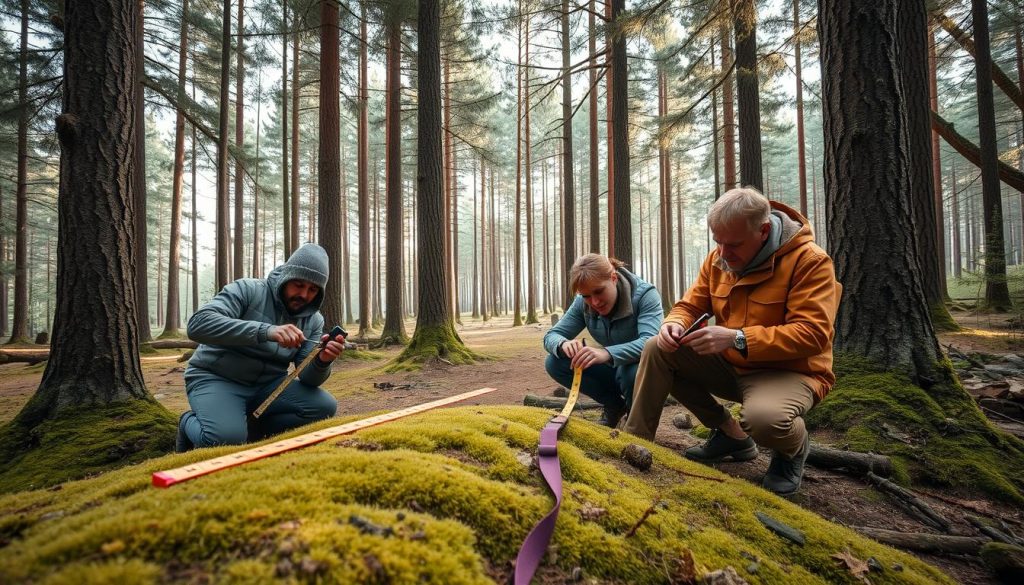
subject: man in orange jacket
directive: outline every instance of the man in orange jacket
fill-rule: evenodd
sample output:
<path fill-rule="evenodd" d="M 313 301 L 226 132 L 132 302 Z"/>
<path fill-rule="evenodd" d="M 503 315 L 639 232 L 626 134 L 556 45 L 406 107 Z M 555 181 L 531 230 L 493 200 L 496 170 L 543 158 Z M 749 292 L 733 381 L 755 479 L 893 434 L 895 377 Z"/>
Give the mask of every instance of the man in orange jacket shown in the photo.
<path fill-rule="evenodd" d="M 770 200 L 752 188 L 738 188 L 725 193 L 710 209 L 707 220 L 717 246 L 706 257 L 696 282 L 673 307 L 656 336 L 646 343 L 640 362 L 633 405 L 624 430 L 653 440 L 668 393 L 690 410 L 712 432 L 705 444 L 685 450 L 687 458 L 707 463 L 726 460 L 745 461 L 757 457 L 757 444 L 773 450 L 771 463 L 761 485 L 782 496 L 799 490 L 810 441 L 802 416 L 827 394 L 834 382 L 832 349 L 834 322 L 841 291 L 831 258 L 814 241 L 809 221 L 793 209 Z M 716 323 L 685 335 L 684 330 L 705 312 L 713 315 Z M 741 419 L 737 422 L 715 396 L 743 404 Z"/>

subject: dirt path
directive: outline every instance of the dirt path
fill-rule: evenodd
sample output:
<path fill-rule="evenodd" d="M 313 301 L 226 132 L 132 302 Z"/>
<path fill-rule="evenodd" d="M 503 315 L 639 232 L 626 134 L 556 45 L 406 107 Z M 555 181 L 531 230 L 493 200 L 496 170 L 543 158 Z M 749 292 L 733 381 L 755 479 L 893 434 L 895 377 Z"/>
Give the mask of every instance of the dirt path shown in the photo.
<path fill-rule="evenodd" d="M 396 409 L 483 387 L 493 387 L 497 390 L 472 402 L 483 404 L 521 404 L 524 394 L 550 394 L 557 386 L 544 372 L 541 339 L 548 325 L 512 327 L 510 318 L 482 322 L 468 319 L 458 332 L 471 349 L 492 358 L 465 367 L 436 364 L 417 372 L 385 373 L 386 362 L 400 353 L 398 347 L 373 352 L 384 358 L 370 361 L 347 359 L 339 361 L 326 387 L 339 399 L 339 416 Z M 929 533 L 930 529 L 891 506 L 887 499 L 862 480 L 812 468 L 808 469 L 803 487 L 794 502 L 828 519 L 842 524 Z M 179 363 L 180 350 L 162 350 L 141 360 L 147 386 L 157 400 L 175 413 L 187 409 L 182 377 L 185 363 Z M 38 386 L 44 365 L 0 364 L 0 424 L 13 418 Z M 999 328 L 986 329 L 987 323 L 971 322 L 971 316 L 959 315 L 969 329 L 961 333 L 941 336 L 943 345 L 952 344 L 963 351 L 987 351 L 993 353 L 1024 352 L 1024 343 L 1019 335 Z M 996 583 L 978 559 L 917 555 L 942 568 L 963 583 Z M 680 406 L 667 406 L 656 439 L 658 443 L 678 450 L 696 444 L 700 440 L 670 424 L 673 416 L 686 411 Z M 946 493 L 952 497 L 963 497 L 1007 521 L 1019 534 L 1024 532 L 1024 511 L 967 496 Z M 749 463 L 720 465 L 723 471 L 758 484 L 768 464 L 769 452 L 763 451 L 757 459 Z M 967 511 L 933 498 L 924 498 L 940 513 L 954 520 L 953 534 L 976 535 L 976 531 L 963 519 Z M 390 383 L 394 389 L 378 390 L 373 384 Z M 600 412 L 588 411 L 581 415 L 594 420 Z"/>

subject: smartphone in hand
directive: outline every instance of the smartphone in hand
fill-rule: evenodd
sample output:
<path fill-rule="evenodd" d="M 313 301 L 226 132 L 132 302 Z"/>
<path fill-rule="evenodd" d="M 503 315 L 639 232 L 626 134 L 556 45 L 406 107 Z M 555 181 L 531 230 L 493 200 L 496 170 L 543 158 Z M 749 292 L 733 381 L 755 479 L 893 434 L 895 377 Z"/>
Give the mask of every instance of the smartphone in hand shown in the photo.
<path fill-rule="evenodd" d="M 693 322 L 683 333 L 680 338 L 680 339 L 684 338 L 695 331 L 702 327 L 712 316 L 710 313 L 704 313 Z"/>

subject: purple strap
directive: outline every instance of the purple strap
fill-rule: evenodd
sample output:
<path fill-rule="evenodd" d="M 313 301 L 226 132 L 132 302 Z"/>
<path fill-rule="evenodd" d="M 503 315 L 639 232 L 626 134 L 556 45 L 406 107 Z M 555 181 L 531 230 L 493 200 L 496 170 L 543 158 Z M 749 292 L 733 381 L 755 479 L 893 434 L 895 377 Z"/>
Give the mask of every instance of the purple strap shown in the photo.
<path fill-rule="evenodd" d="M 562 481 L 557 450 L 558 435 L 568 421 L 567 417 L 559 415 L 550 420 L 542 430 L 538 447 L 539 467 L 543 477 L 555 497 L 555 503 L 551 511 L 534 526 L 524 541 L 517 556 L 514 571 L 514 585 L 527 585 L 531 580 L 547 548 L 551 538 L 562 501 Z"/>

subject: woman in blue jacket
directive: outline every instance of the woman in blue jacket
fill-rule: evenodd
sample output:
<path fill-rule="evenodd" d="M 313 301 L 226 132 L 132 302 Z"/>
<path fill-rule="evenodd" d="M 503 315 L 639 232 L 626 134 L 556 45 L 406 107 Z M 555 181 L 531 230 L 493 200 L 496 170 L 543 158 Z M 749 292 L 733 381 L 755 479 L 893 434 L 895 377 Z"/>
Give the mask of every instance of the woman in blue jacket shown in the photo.
<path fill-rule="evenodd" d="M 577 296 L 562 318 L 545 335 L 543 342 L 547 351 L 546 370 L 553 379 L 568 388 L 571 384 L 575 366 L 584 369 L 580 391 L 603 405 L 604 411 L 599 423 L 613 428 L 630 408 L 638 364 L 645 342 L 658 333 L 663 317 L 663 310 L 660 295 L 654 286 L 625 269 L 621 261 L 591 252 L 576 260 L 569 274 L 570 286 Z M 585 327 L 602 347 L 585 346 L 575 338 Z"/>

